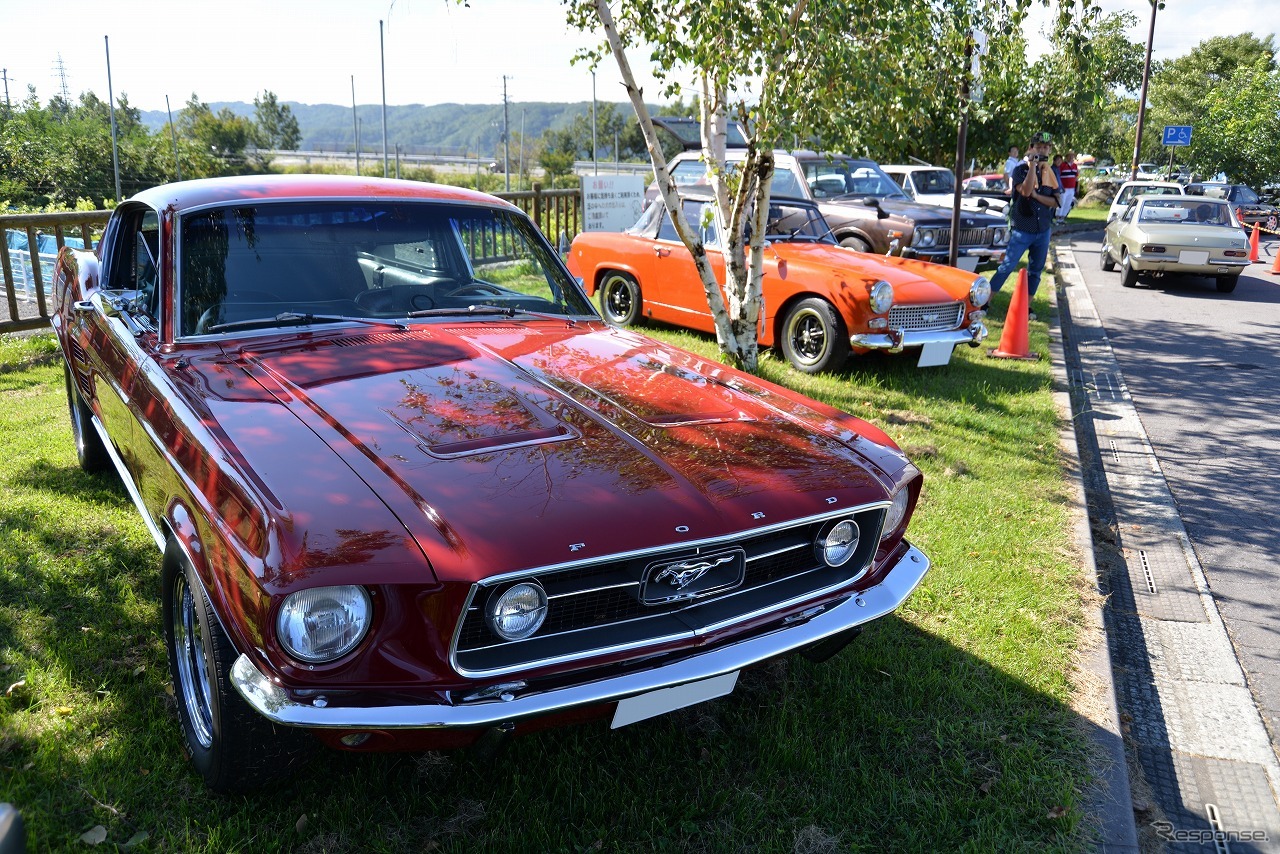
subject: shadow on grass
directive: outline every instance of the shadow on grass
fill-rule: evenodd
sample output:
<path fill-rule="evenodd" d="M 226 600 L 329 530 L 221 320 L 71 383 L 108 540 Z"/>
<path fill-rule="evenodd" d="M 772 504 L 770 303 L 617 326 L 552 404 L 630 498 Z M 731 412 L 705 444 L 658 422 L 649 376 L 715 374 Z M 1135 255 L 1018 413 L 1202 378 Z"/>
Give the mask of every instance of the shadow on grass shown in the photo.
<path fill-rule="evenodd" d="M 0 509 L 0 649 L 12 683 L 32 673 L 27 685 L 1 699 L 0 797 L 22 808 L 36 849 L 71 847 L 81 833 L 101 823 L 115 844 L 145 831 L 154 847 L 185 850 L 468 851 L 507 848 L 548 851 L 615 850 L 678 851 L 999 850 L 1071 847 L 1084 831 L 1080 792 L 1087 782 L 1081 720 L 1060 703 L 897 615 L 884 619 L 839 656 L 821 665 L 794 656 L 746 672 L 730 697 L 612 732 L 605 721 L 521 737 L 489 763 L 472 764 L 461 754 L 351 755 L 316 748 L 315 762 L 269 791 L 222 799 L 206 793 L 185 760 L 159 635 L 158 554 L 140 529 L 123 537 L 94 519 L 128 507 L 124 494 L 100 490 L 104 479 L 39 464 L 17 478 L 27 490 L 77 495 L 86 509 L 81 518 L 49 518 Z"/>

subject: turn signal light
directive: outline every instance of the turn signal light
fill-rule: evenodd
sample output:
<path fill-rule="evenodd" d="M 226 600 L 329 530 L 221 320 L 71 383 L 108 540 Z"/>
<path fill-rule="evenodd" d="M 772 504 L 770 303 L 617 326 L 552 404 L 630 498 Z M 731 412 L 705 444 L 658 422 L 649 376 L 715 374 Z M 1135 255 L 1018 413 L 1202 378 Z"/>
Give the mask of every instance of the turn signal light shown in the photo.
<path fill-rule="evenodd" d="M 1143 245 L 1140 250 L 1145 254 L 1163 254 L 1167 252 L 1166 247 L 1159 245 Z"/>

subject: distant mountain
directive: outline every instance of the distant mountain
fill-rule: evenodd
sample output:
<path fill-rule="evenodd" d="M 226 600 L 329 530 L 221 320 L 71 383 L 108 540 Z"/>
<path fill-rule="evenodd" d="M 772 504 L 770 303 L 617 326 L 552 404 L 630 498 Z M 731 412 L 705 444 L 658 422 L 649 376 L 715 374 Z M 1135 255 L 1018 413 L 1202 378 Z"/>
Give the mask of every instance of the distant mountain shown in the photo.
<path fill-rule="evenodd" d="M 386 116 L 388 142 L 391 148 L 398 144 L 404 153 L 482 154 L 496 157 L 502 144 L 503 108 L 501 104 L 388 105 Z M 284 101 L 299 123 L 303 150 L 352 150 L 355 132 L 351 107 L 331 104 L 312 105 Z M 590 101 L 573 103 L 524 102 L 507 106 L 508 129 L 514 141 L 522 131 L 527 140 L 539 138 L 547 128 L 561 129 L 571 124 L 577 115 L 590 115 Z M 362 150 L 379 150 L 382 144 L 382 109 L 380 104 L 366 104 L 357 106 Z M 210 107 L 216 112 L 227 106 L 234 114 L 252 118 L 255 110 L 250 102 L 211 102 Z M 153 132 L 163 128 L 168 121 L 166 111 L 141 111 L 141 121 Z M 629 115 L 632 107 L 626 103 L 618 103 L 620 114 Z"/>

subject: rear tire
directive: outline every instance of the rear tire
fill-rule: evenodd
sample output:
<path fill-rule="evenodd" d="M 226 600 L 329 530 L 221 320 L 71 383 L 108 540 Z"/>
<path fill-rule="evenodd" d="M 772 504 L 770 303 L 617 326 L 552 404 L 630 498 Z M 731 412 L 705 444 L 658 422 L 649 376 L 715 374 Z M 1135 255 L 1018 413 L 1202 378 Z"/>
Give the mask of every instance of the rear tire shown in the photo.
<path fill-rule="evenodd" d="M 1122 255 L 1120 263 L 1120 271 L 1121 283 L 1123 287 L 1130 288 L 1136 287 L 1138 280 L 1138 273 L 1133 268 L 1128 253 L 1122 251 Z"/>
<path fill-rule="evenodd" d="M 608 271 L 604 275 L 600 285 L 598 297 L 602 315 L 609 326 L 624 327 L 639 324 L 642 320 L 642 310 L 643 306 L 640 288 L 635 278 L 626 273 L 618 271 Z"/>
<path fill-rule="evenodd" d="M 181 724 L 193 765 L 210 789 L 223 794 L 250 790 L 286 774 L 302 762 L 307 738 L 301 730 L 275 726 L 249 706 L 230 683 L 230 672 L 237 655 L 212 609 L 198 575 L 172 538 L 166 548 L 162 578 L 162 606 L 166 647 Z"/>
<path fill-rule="evenodd" d="M 850 344 L 844 323 L 835 308 L 829 303 L 819 298 L 807 298 L 797 303 L 789 309 L 782 323 L 780 342 L 783 355 L 798 370 L 810 374 L 837 369 L 843 365 L 850 352 Z"/>
<path fill-rule="evenodd" d="M 1216 287 L 1218 292 L 1226 294 L 1232 293 L 1236 288 L 1239 276 L 1237 275 L 1231 275 L 1227 276 L 1220 276 L 1216 278 Z"/>
<path fill-rule="evenodd" d="M 100 435 L 92 422 L 92 412 L 88 405 L 83 401 L 68 364 L 64 362 L 64 376 L 69 413 L 79 466 L 84 472 L 93 473 L 102 471 L 109 467 L 110 459 Z"/>

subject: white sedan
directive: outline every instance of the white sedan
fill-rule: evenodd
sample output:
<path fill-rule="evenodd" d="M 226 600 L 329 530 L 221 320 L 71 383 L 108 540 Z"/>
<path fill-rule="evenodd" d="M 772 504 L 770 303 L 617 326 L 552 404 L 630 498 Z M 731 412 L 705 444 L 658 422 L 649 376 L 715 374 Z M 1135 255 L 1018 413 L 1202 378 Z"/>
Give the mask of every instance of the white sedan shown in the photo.
<path fill-rule="evenodd" d="M 1110 221 L 1105 229 L 1100 256 L 1103 271 L 1113 271 L 1119 263 L 1122 286 L 1134 287 L 1140 280 L 1170 275 L 1185 275 L 1215 278 L 1218 292 L 1229 293 L 1235 289 L 1240 272 L 1250 264 L 1247 239 L 1229 204 L 1225 200 L 1194 196 L 1161 196 L 1141 195 L 1135 197 L 1120 216 Z"/>
<path fill-rule="evenodd" d="M 1122 184 L 1111 205 L 1108 214 L 1108 221 L 1112 220 L 1119 216 L 1138 195 L 1185 195 L 1185 188 L 1177 182 L 1148 180 L 1138 180 L 1128 181 Z"/>

